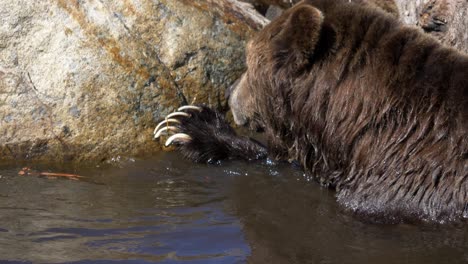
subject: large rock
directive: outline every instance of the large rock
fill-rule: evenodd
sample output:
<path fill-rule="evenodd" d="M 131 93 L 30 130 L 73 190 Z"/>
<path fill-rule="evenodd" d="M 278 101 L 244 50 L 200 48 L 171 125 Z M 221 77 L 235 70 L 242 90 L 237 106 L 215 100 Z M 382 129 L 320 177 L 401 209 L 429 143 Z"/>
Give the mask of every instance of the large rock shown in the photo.
<path fill-rule="evenodd" d="M 243 4 L 233 0 L 136 0 L 114 1 L 78 0 L 45 0 L 37 1 L 15 0 L 0 0 L 0 160 L 22 159 L 69 160 L 103 160 L 121 155 L 132 156 L 159 150 L 159 145 L 152 141 L 152 131 L 155 123 L 185 101 L 219 106 L 224 103 L 224 89 L 234 81 L 244 69 L 244 52 L 245 40 L 268 22 Z"/>

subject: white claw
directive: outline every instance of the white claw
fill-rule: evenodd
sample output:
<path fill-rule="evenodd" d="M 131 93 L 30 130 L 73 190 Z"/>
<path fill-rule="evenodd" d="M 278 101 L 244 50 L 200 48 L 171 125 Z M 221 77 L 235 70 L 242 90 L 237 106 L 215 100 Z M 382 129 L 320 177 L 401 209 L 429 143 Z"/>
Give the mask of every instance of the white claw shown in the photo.
<path fill-rule="evenodd" d="M 156 128 L 154 130 L 153 134 L 157 134 L 156 133 L 160 127 L 164 125 L 168 125 L 170 123 L 180 123 L 180 121 L 176 119 L 166 119 L 162 121 L 156 126 Z"/>
<path fill-rule="evenodd" d="M 172 113 L 167 116 L 166 115 L 166 119 L 168 119 L 172 117 L 179 116 L 191 117 L 190 116 L 188 113 L 182 112 L 174 112 Z"/>
<path fill-rule="evenodd" d="M 178 128 L 173 126 L 164 126 L 166 127 L 162 127 L 161 129 L 157 131 L 154 137 L 156 139 L 160 137 L 162 132 L 167 131 L 165 130 L 172 131 L 177 131 Z"/>
<path fill-rule="evenodd" d="M 192 140 L 192 138 L 188 135 L 184 133 L 178 133 L 173 135 L 166 140 L 165 145 L 166 147 L 170 145 L 173 141 L 188 142 Z"/>
<path fill-rule="evenodd" d="M 187 105 L 183 106 L 177 109 L 179 110 L 176 111 L 181 111 L 189 109 L 192 110 L 196 110 L 200 112 L 202 111 L 202 108 L 197 106 L 191 105 Z"/>

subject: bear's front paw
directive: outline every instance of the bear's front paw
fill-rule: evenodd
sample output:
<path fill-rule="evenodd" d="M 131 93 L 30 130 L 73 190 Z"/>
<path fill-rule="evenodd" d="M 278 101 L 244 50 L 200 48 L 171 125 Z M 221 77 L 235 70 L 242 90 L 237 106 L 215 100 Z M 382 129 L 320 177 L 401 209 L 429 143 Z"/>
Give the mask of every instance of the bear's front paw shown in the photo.
<path fill-rule="evenodd" d="M 180 150 L 185 157 L 197 162 L 214 162 L 223 159 L 229 158 L 231 148 L 229 145 L 232 140 L 238 136 L 233 129 L 227 122 L 222 114 L 205 106 L 200 106 L 188 105 L 180 107 L 176 112 L 170 114 L 162 121 L 157 125 L 154 131 L 155 139 L 160 138 L 162 134 L 170 135 L 165 142 L 165 146 L 174 145 Z"/>

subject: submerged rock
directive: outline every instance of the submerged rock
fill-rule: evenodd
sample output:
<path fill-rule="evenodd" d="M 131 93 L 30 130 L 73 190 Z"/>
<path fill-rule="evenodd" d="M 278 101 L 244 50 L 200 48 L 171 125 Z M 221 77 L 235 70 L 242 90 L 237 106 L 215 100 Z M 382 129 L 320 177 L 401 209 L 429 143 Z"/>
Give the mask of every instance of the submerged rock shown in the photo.
<path fill-rule="evenodd" d="M 36 1 L 0 0 L 0 99 L 0 160 L 24 159 L 65 160 L 103 160 L 120 155 L 135 155 L 154 152 L 160 146 L 151 140 L 155 123 L 183 103 L 204 103 L 218 107 L 224 104 L 224 89 L 236 79 L 244 69 L 244 52 L 245 40 L 268 21 L 243 4 L 232 0 L 141 0 L 107 1 L 50 0 Z"/>

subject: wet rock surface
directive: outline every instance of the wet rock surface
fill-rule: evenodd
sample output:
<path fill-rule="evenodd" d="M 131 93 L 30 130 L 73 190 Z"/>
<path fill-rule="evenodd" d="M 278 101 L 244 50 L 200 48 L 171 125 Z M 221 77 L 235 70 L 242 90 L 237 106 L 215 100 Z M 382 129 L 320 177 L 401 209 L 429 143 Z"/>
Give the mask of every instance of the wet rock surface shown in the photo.
<path fill-rule="evenodd" d="M 0 99 L 0 160 L 52 160 L 97 161 L 109 159 L 120 155 L 129 156 L 148 154 L 158 150 L 159 144 L 151 140 L 155 123 L 183 103 L 204 103 L 218 108 L 224 104 L 224 89 L 238 78 L 244 69 L 244 48 L 246 39 L 268 22 L 244 4 L 231 0 L 216 1 L 212 0 L 184 1 L 165 0 L 85 1 L 54 0 L 34 1 L 0 0 Z"/>

